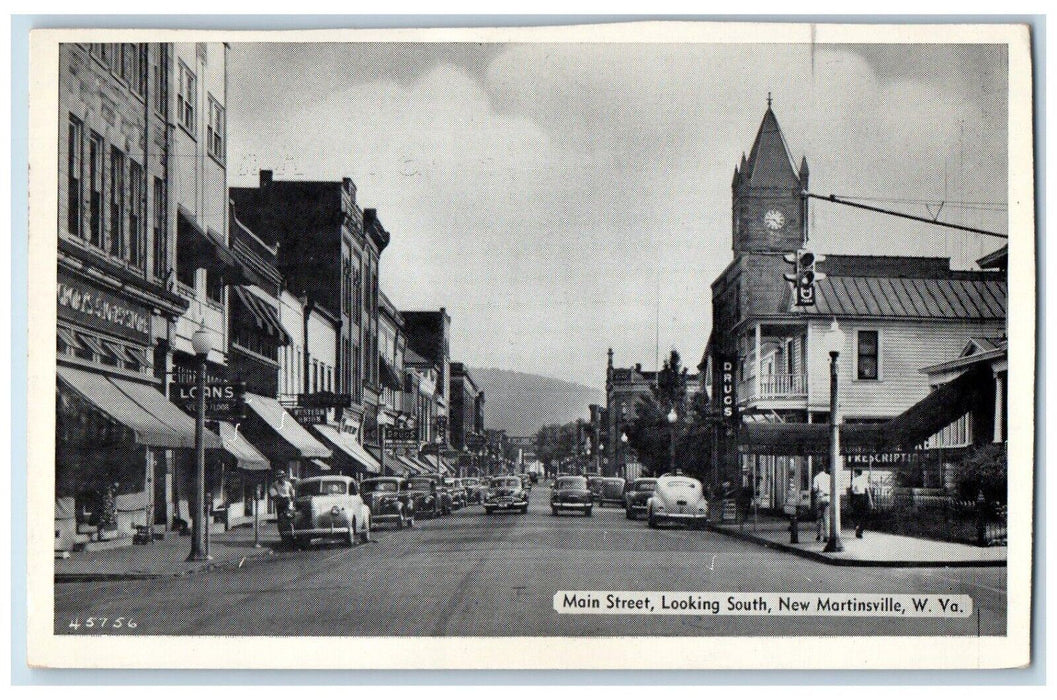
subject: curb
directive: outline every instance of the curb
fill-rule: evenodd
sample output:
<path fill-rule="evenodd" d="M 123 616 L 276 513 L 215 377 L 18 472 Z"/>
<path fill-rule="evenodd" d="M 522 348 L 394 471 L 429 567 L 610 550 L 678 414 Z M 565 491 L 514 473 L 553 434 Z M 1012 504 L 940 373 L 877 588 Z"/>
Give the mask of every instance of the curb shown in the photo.
<path fill-rule="evenodd" d="M 943 560 L 939 561 L 923 560 L 895 560 L 853 559 L 837 557 L 778 542 L 744 532 L 727 529 L 708 523 L 707 528 L 711 531 L 805 558 L 834 566 L 859 567 L 916 568 L 1007 567 L 1007 560 Z"/>
<path fill-rule="evenodd" d="M 97 572 L 75 573 L 54 573 L 54 583 L 95 582 L 135 581 L 186 577 L 191 575 L 208 572 L 233 566 L 237 567 L 245 562 L 262 560 L 277 555 L 276 550 L 269 548 L 260 552 L 229 560 L 207 563 L 180 571 L 166 573 L 138 571 L 115 573 Z"/>

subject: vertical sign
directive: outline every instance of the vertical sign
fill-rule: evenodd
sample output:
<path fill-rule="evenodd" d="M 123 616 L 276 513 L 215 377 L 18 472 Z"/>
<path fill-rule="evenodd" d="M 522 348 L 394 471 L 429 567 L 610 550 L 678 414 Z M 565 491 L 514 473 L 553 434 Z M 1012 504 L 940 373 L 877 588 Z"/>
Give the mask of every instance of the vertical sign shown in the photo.
<path fill-rule="evenodd" d="M 737 424 L 741 418 L 738 413 L 736 387 L 737 355 L 717 352 L 714 356 L 716 361 L 715 384 L 715 394 L 718 398 L 720 411 L 724 423 L 731 425 Z"/>

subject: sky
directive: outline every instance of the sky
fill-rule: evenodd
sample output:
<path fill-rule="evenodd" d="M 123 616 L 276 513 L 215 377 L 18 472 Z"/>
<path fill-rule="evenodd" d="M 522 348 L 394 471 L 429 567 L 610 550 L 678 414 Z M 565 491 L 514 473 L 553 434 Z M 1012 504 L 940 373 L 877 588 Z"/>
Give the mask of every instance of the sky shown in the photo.
<path fill-rule="evenodd" d="M 1007 60 L 1002 46 L 815 46 L 784 44 L 231 44 L 227 113 L 230 186 L 253 186 L 261 168 L 274 170 L 276 179 L 354 179 L 361 208 L 375 207 L 392 240 L 381 259 L 381 287 L 400 310 L 446 308 L 451 316 L 451 358 L 467 364 L 536 373 L 597 387 L 604 386 L 607 348 L 613 347 L 616 365 L 653 367 L 674 346 L 691 368 L 699 361 L 710 330 L 710 284 L 731 260 L 731 181 L 734 167 L 751 146 L 772 94 L 773 108 L 796 162 L 807 155 L 813 193 L 885 199 L 873 204 L 934 217 L 941 200 L 940 219 L 1005 233 L 1007 188 Z M 825 203 L 813 203 L 810 223 L 812 246 L 819 253 L 951 256 L 955 267 L 966 267 L 1003 241 Z"/>

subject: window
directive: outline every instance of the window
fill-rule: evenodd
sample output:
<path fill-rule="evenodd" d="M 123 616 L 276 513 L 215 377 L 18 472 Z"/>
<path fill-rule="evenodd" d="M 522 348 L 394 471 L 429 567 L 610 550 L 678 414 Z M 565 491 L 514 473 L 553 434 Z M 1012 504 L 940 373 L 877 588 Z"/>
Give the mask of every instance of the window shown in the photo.
<path fill-rule="evenodd" d="M 177 117 L 181 125 L 193 136 L 195 132 L 195 115 L 197 107 L 197 83 L 195 74 L 181 61 L 179 65 L 179 77 L 177 101 Z"/>
<path fill-rule="evenodd" d="M 134 91 L 140 96 L 144 96 L 147 88 L 149 67 L 149 44 L 139 44 L 137 47 L 137 55 L 138 59 L 136 67 L 136 72 L 133 87 Z"/>
<path fill-rule="evenodd" d="M 88 164 L 89 190 L 89 230 L 90 242 L 94 245 L 101 248 L 103 244 L 103 207 L 102 203 L 103 191 L 103 160 L 104 149 L 102 137 L 97 134 L 93 133 L 89 142 Z"/>
<path fill-rule="evenodd" d="M 879 340 L 878 331 L 858 330 L 857 335 L 857 350 L 856 375 L 858 380 L 879 380 Z"/>
<path fill-rule="evenodd" d="M 83 192 L 82 187 L 83 133 L 83 122 L 70 114 L 68 133 L 68 164 L 67 203 L 68 211 L 67 230 L 70 235 L 81 237 L 82 233 L 81 217 Z"/>
<path fill-rule="evenodd" d="M 153 197 L 154 207 L 153 230 L 153 271 L 155 278 L 165 281 L 169 271 L 168 266 L 168 245 L 166 219 L 166 196 L 163 179 L 155 177 L 153 181 Z"/>
<path fill-rule="evenodd" d="M 222 303 L 223 299 L 223 278 L 219 273 L 212 270 L 206 270 L 206 288 L 207 298 L 217 303 Z"/>
<path fill-rule="evenodd" d="M 110 254 L 116 257 L 123 257 L 125 248 L 124 231 L 125 187 L 125 155 L 118 149 L 112 146 L 111 154 L 110 203 Z"/>
<path fill-rule="evenodd" d="M 143 222 L 144 206 L 143 198 L 145 189 L 143 168 L 137 162 L 129 160 L 129 167 L 129 262 L 138 269 L 143 269 L 145 260 Z"/>
<path fill-rule="evenodd" d="M 208 153 L 223 164 L 225 155 L 224 144 L 224 109 L 211 95 L 209 98 L 209 122 L 207 126 L 207 145 Z"/>
<path fill-rule="evenodd" d="M 120 48 L 119 75 L 122 80 L 134 87 L 135 80 L 137 72 L 138 54 L 135 44 L 127 43 L 121 43 Z"/>
<path fill-rule="evenodd" d="M 164 44 L 157 44 L 158 56 L 158 60 L 156 64 L 151 67 L 153 82 L 152 88 L 154 109 L 162 115 L 167 116 L 168 95 L 167 50 Z"/>

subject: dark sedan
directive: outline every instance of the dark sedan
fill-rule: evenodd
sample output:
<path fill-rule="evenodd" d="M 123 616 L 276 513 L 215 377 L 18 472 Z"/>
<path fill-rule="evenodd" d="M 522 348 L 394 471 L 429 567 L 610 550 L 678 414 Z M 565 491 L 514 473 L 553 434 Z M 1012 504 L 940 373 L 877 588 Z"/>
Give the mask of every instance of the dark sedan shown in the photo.
<path fill-rule="evenodd" d="M 592 493 L 588 488 L 587 478 L 577 476 L 564 476 L 557 479 L 551 493 L 551 504 L 552 514 L 556 516 L 563 510 L 576 510 L 581 512 L 586 516 L 591 516 L 593 503 Z"/>
<path fill-rule="evenodd" d="M 516 510 L 524 514 L 528 509 L 528 492 L 524 489 L 520 478 L 513 476 L 495 477 L 490 480 L 483 504 L 486 513 L 490 514 L 497 510 Z"/>
<path fill-rule="evenodd" d="M 656 478 L 641 478 L 635 480 L 625 494 L 624 500 L 626 515 L 627 519 L 636 519 L 638 515 L 647 513 L 647 504 L 649 499 L 654 493 L 656 486 Z"/>
<path fill-rule="evenodd" d="M 409 527 L 414 525 L 414 496 L 406 487 L 406 482 L 400 477 L 380 477 L 363 480 L 360 485 L 361 496 L 370 509 L 372 522 L 376 524 L 387 522 L 392 522 L 399 528 Z"/>

